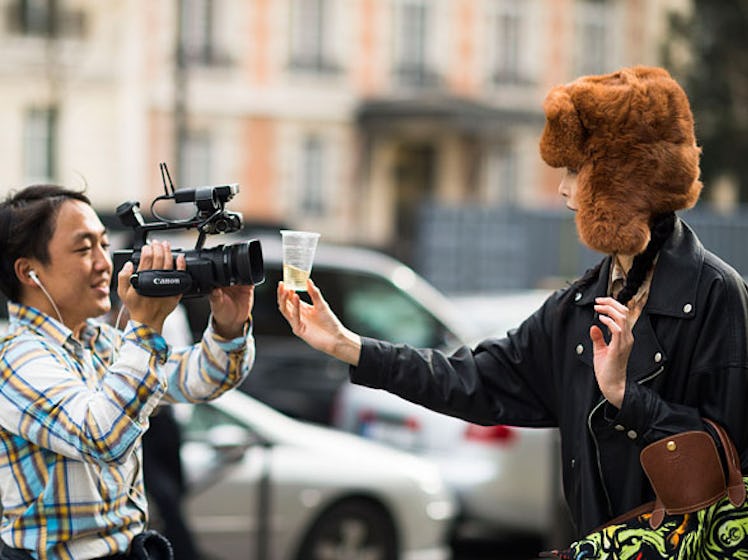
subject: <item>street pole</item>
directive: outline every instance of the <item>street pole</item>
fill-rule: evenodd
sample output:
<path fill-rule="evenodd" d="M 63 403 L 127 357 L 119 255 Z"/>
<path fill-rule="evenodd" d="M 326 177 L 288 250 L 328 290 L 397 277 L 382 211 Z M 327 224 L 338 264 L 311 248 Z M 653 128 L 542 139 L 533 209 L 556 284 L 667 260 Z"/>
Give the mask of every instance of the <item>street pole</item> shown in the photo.
<path fill-rule="evenodd" d="M 176 0 L 176 6 L 175 54 L 174 75 L 173 120 L 173 159 L 175 163 L 176 177 L 176 184 L 180 185 L 180 177 L 184 169 L 183 152 L 182 148 L 187 132 L 187 97 L 188 67 L 187 54 L 185 46 L 184 22 L 185 12 L 184 0 Z"/>

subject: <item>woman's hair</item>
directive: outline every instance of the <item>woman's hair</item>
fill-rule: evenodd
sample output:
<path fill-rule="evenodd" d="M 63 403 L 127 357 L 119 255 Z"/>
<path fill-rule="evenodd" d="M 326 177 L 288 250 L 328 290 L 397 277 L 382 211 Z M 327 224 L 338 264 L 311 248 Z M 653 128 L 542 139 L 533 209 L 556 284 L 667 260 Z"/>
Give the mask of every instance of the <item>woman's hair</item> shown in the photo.
<path fill-rule="evenodd" d="M 19 301 L 21 284 L 15 273 L 14 266 L 17 259 L 23 257 L 35 258 L 44 264 L 50 261 L 48 246 L 54 232 L 57 216 L 63 203 L 69 200 L 76 200 L 91 205 L 90 201 L 85 194 L 54 185 L 33 185 L 11 195 L 0 204 L 0 289 L 10 301 Z"/>
<path fill-rule="evenodd" d="M 628 272 L 624 286 L 619 293 L 616 298 L 620 303 L 626 305 L 637 292 L 641 286 L 653 264 L 656 256 L 663 245 L 673 232 L 675 224 L 675 212 L 670 212 L 655 217 L 650 228 L 650 240 L 647 246 L 643 252 L 635 256 L 631 268 Z"/>

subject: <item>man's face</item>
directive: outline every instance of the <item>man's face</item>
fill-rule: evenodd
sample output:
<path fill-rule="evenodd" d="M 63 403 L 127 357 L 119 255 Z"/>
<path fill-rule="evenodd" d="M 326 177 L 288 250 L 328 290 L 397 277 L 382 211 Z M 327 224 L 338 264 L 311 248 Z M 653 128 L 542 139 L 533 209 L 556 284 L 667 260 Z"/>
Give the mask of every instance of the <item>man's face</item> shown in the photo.
<path fill-rule="evenodd" d="M 62 204 L 59 210 L 53 235 L 48 245 L 49 260 L 47 264 L 36 263 L 35 269 L 39 278 L 59 310 L 65 324 L 73 330 L 88 318 L 96 317 L 109 311 L 111 304 L 109 296 L 112 265 L 108 250 L 109 244 L 105 228 L 92 207 L 82 201 L 68 200 Z"/>

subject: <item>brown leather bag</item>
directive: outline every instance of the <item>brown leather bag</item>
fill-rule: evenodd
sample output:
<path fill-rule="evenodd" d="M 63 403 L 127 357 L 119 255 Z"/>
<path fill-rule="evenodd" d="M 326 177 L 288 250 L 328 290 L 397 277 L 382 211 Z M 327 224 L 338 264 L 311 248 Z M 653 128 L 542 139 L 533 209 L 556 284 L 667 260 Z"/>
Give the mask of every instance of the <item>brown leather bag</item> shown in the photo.
<path fill-rule="evenodd" d="M 741 472 L 740 459 L 734 444 L 722 426 L 706 418 L 705 422 L 712 426 L 720 438 L 727 462 L 728 478 L 726 482 L 720 454 L 712 437 L 706 431 L 688 431 L 658 440 L 645 447 L 640 454 L 640 462 L 655 492 L 656 499 L 652 504 L 650 526 L 654 529 L 659 528 L 666 514 L 679 514 L 690 513 L 709 506 L 727 495 L 734 506 L 740 507 L 746 499 L 746 491 Z"/>
<path fill-rule="evenodd" d="M 715 503 L 727 494 L 734 507 L 740 507 L 746 499 L 746 489 L 742 478 L 740 458 L 734 444 L 722 426 L 704 417 L 704 422 L 712 426 L 720 439 L 727 462 L 728 478 L 726 482 L 719 452 L 712 437 L 706 431 L 688 431 L 663 438 L 648 445 L 640 452 L 640 462 L 656 495 L 656 499 L 641 505 L 609 521 L 591 532 L 597 532 L 609 526 L 623 523 L 642 515 L 651 514 L 649 524 L 652 529 L 657 529 L 662 523 L 666 514 L 692 513 Z"/>

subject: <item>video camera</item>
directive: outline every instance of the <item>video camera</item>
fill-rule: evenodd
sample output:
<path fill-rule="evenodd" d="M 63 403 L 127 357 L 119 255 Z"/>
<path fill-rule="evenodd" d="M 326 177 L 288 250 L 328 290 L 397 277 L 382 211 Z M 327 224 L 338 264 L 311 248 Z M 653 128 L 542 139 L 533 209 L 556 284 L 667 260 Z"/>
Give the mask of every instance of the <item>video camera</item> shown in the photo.
<path fill-rule="evenodd" d="M 165 194 L 154 199 L 151 205 L 151 213 L 158 221 L 146 223 L 139 209 L 139 202 L 128 201 L 118 206 L 116 212 L 121 222 L 133 230 L 135 237 L 133 248 L 128 250 L 115 251 L 113 257 L 115 271 L 119 271 L 128 260 L 134 263 L 136 271 L 140 259 L 142 247 L 148 242 L 148 234 L 153 231 L 184 229 L 197 229 L 199 233 L 195 248 L 191 250 L 173 249 L 175 268 L 171 270 L 149 270 L 137 272 L 131 276 L 130 282 L 139 294 L 152 297 L 163 297 L 181 294 L 186 297 L 207 295 L 213 288 L 234 285 L 255 285 L 264 282 L 264 265 L 260 241 L 256 239 L 204 249 L 206 235 L 232 233 L 242 228 L 242 214 L 225 210 L 225 204 L 238 193 L 238 184 L 192 188 L 175 190 L 165 162 L 160 167 Z M 170 199 L 176 203 L 194 203 L 196 210 L 191 218 L 179 220 L 168 220 L 159 215 L 154 208 L 156 202 Z M 176 270 L 176 256 L 183 253 L 186 261 L 186 270 Z"/>

